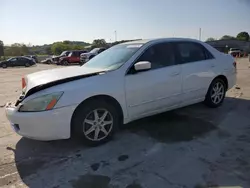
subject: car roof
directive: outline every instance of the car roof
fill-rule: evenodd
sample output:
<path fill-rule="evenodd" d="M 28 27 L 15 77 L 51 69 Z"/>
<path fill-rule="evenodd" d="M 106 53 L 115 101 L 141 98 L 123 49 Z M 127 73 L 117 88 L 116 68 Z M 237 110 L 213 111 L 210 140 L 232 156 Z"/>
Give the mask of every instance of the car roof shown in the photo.
<path fill-rule="evenodd" d="M 200 43 L 201 41 L 195 39 L 187 38 L 157 38 L 153 39 L 145 39 L 132 41 L 123 43 L 120 44 L 142 44 L 151 43 L 164 41 L 165 42 L 184 41 L 194 42 L 198 42 Z"/>

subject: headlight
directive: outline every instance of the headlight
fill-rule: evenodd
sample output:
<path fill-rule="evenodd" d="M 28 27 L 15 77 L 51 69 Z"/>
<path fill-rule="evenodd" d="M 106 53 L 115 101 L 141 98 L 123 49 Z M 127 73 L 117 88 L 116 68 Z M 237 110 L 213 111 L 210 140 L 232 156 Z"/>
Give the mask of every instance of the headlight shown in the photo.
<path fill-rule="evenodd" d="M 56 92 L 58 93 L 54 93 L 35 98 L 28 101 L 21 105 L 21 107 L 19 109 L 20 112 L 36 112 L 50 110 L 54 107 L 60 98 L 62 96 L 63 92 Z"/>

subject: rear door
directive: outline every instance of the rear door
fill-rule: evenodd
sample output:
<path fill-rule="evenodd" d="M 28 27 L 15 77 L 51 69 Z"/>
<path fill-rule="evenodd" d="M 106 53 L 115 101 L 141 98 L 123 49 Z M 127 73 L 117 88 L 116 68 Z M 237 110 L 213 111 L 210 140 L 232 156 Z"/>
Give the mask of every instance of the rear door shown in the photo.
<path fill-rule="evenodd" d="M 187 104 L 196 102 L 204 99 L 209 86 L 212 80 L 215 76 L 215 68 L 216 66 L 215 59 L 213 56 L 202 44 L 194 42 L 177 42 L 176 47 L 178 54 L 178 62 L 180 62 L 182 71 L 183 92 L 182 103 Z"/>
<path fill-rule="evenodd" d="M 26 58 L 19 57 L 18 60 L 18 66 L 25 66 L 26 63 L 29 63 L 30 65 L 30 61 Z"/>
<path fill-rule="evenodd" d="M 80 62 L 80 52 L 78 51 L 74 51 L 72 52 L 71 61 L 72 63 L 76 63 Z"/>

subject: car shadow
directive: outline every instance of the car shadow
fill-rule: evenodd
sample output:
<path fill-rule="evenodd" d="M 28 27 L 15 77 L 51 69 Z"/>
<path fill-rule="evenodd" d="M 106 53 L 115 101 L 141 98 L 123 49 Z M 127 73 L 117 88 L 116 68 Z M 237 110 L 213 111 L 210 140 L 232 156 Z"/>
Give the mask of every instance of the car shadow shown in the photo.
<path fill-rule="evenodd" d="M 214 130 L 219 129 L 218 125 L 229 112 L 235 109 L 236 106 L 241 104 L 247 104 L 250 111 L 250 101 L 234 98 L 229 98 L 227 97 L 224 104 L 220 107 L 215 109 L 207 108 L 202 104 L 198 104 L 172 111 L 139 120 L 122 127 L 121 134 L 124 132 L 129 132 L 144 137 L 151 137 L 159 142 L 165 142 L 169 143 L 180 142 L 186 142 L 201 137 Z M 36 141 L 24 138 L 21 138 L 16 145 L 16 149 L 14 151 L 16 167 L 20 177 L 27 186 L 31 187 L 35 187 L 28 179 L 27 177 L 37 172 L 47 163 L 55 159 L 62 162 L 72 155 L 76 156 L 76 155 L 89 147 L 84 146 L 82 142 L 73 139 L 47 142 Z M 90 151 L 95 152 L 100 147 L 97 147 Z M 119 137 L 115 138 L 119 140 Z"/>
<path fill-rule="evenodd" d="M 221 107 L 217 108 L 208 108 L 202 103 L 197 104 L 171 111 L 163 113 L 142 119 L 132 122 L 122 128 L 129 131 L 130 131 L 139 135 L 148 137 L 149 136 L 156 140 L 160 142 L 164 142 L 168 143 L 186 141 L 190 141 L 198 137 L 201 137 L 205 135 L 209 132 L 218 129 L 218 125 L 230 111 L 234 109 L 238 99 L 232 98 L 225 98 L 225 103 Z"/>
<path fill-rule="evenodd" d="M 65 140 L 53 141 L 49 141 L 45 142 L 33 140 L 25 138 L 21 138 L 16 145 L 16 149 L 14 150 L 13 151 L 15 156 L 15 161 L 18 172 L 21 178 L 22 179 L 34 173 L 40 168 L 48 162 L 53 161 L 51 160 L 64 161 L 67 157 L 68 159 L 69 155 L 77 153 L 86 147 L 79 141 L 71 139 Z M 13 149 L 10 148 L 6 148 L 11 150 Z"/>

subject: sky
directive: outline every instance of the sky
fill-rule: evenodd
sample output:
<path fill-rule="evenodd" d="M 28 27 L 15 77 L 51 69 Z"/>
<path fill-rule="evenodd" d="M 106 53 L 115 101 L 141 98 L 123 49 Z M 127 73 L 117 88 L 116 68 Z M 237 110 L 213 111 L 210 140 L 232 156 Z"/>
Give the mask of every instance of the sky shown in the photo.
<path fill-rule="evenodd" d="M 95 39 L 104 39 L 108 42 L 113 42 L 115 39 L 115 30 L 117 35 L 117 40 L 136 39 L 141 38 L 146 39 L 150 38 L 171 37 L 199 38 L 199 28 L 201 28 L 201 39 L 205 40 L 209 37 L 219 38 L 224 35 L 235 35 L 242 31 L 246 31 L 250 33 L 250 0 L 69 0 L 0 0 L 0 38 L 5 44 L 22 43 L 36 45 L 49 44 L 58 41 L 69 40 L 91 42 Z"/>

